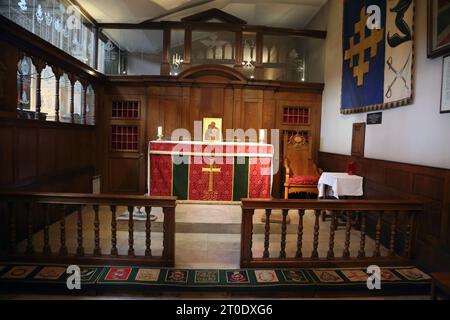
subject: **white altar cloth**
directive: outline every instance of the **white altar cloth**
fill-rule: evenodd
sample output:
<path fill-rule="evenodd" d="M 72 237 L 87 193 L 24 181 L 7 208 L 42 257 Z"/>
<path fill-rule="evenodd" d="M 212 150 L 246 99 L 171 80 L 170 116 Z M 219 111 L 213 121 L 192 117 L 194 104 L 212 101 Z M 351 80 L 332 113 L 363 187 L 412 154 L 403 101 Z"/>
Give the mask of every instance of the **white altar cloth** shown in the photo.
<path fill-rule="evenodd" d="M 342 196 L 363 196 L 363 177 L 358 176 L 354 175 L 350 175 L 346 173 L 334 173 L 324 172 L 321 176 L 318 183 L 319 197 L 325 197 L 326 193 L 326 186 L 331 186 L 331 194 L 328 195 L 338 199 Z"/>

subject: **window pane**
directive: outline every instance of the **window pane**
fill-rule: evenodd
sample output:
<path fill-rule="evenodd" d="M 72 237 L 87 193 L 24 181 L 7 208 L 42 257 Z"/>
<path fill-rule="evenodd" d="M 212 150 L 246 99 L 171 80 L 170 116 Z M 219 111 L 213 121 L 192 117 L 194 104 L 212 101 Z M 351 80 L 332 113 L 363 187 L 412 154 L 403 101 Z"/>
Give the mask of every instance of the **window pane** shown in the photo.
<path fill-rule="evenodd" d="M 323 67 L 320 62 L 323 58 L 323 39 L 318 39 L 301 37 L 265 35 L 263 39 L 263 52 L 264 78 L 270 80 L 276 80 L 302 82 L 323 82 Z"/>
<path fill-rule="evenodd" d="M 30 110 L 31 90 L 31 78 L 32 70 L 33 66 L 30 57 L 24 57 L 18 64 L 17 78 L 18 84 L 18 108 L 22 110 Z"/>
<path fill-rule="evenodd" d="M 70 113 L 70 95 L 71 87 L 69 78 L 68 78 L 67 74 L 64 74 L 60 79 L 60 121 L 63 122 L 71 122 Z"/>
<path fill-rule="evenodd" d="M 78 7 L 66 0 L 8 0 L 0 0 L 0 14 L 10 19 L 21 26 L 75 57 L 88 65 L 93 66 L 94 48 L 94 42 L 95 26 L 83 16 L 82 16 Z"/>
<path fill-rule="evenodd" d="M 163 43 L 163 30 L 157 30 L 121 29 L 104 29 L 103 33 L 108 39 L 104 47 L 104 58 L 105 62 L 104 66 L 106 74 L 150 75 L 159 75 L 161 70 Z"/>
<path fill-rule="evenodd" d="M 204 31 L 192 31 L 192 43 L 191 64 L 220 64 L 234 66 L 235 38 L 235 33 L 227 31 L 208 32 Z"/>
<path fill-rule="evenodd" d="M 78 81 L 76 81 L 74 88 L 74 123 L 80 124 L 81 122 L 82 107 L 84 103 L 84 98 L 83 89 L 84 91 L 82 84 Z"/>
<path fill-rule="evenodd" d="M 46 113 L 46 121 L 55 121 L 55 95 L 56 97 L 55 90 L 56 90 L 55 85 L 56 78 L 50 66 L 48 66 L 42 71 L 41 78 L 41 113 Z"/>
<path fill-rule="evenodd" d="M 87 108 L 86 110 L 87 114 L 86 118 L 87 120 L 87 124 L 94 125 L 95 125 L 95 93 L 91 85 L 90 84 L 87 88 L 86 97 L 86 102 Z"/>
<path fill-rule="evenodd" d="M 171 30 L 171 38 L 170 45 L 169 54 L 170 74 L 174 75 L 178 75 L 182 70 L 182 64 L 184 61 L 184 38 L 185 34 L 184 30 Z"/>

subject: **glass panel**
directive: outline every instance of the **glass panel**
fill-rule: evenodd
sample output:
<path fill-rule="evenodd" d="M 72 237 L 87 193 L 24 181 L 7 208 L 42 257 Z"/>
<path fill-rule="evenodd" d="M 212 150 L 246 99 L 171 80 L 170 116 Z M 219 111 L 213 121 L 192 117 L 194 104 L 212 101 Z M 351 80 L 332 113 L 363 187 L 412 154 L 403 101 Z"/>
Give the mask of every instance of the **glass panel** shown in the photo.
<path fill-rule="evenodd" d="M 41 99 L 42 103 L 41 108 L 41 112 L 46 114 L 46 121 L 55 121 L 55 95 L 56 97 L 55 90 L 56 90 L 55 85 L 56 78 L 50 66 L 48 66 L 42 71 L 41 78 Z"/>
<path fill-rule="evenodd" d="M 70 81 L 66 73 L 60 79 L 60 121 L 63 122 L 71 122 L 70 113 L 70 102 L 71 86 Z"/>
<path fill-rule="evenodd" d="M 276 80 L 302 82 L 323 82 L 323 39 L 318 39 L 301 37 L 265 35 L 263 42 L 263 51 L 264 79 L 271 80 Z"/>
<path fill-rule="evenodd" d="M 87 108 L 86 106 L 87 116 L 87 124 L 91 125 L 95 125 L 95 93 L 93 88 L 90 84 L 87 88 L 86 96 Z"/>
<path fill-rule="evenodd" d="M 82 107 L 84 103 L 84 98 L 83 89 L 84 91 L 82 84 L 78 81 L 75 82 L 74 91 L 74 123 L 80 124 L 81 122 Z"/>
<path fill-rule="evenodd" d="M 256 60 L 256 33 L 244 33 L 242 36 L 242 53 L 243 55 L 242 60 L 243 72 L 246 77 L 250 78 L 254 78 L 254 72 Z"/>
<path fill-rule="evenodd" d="M 104 29 L 103 34 L 109 39 L 104 46 L 104 66 L 106 74 L 150 75 L 160 75 L 162 59 L 163 41 L 163 30 L 150 30 L 130 29 L 126 30 L 120 29 Z"/>
<path fill-rule="evenodd" d="M 182 65 L 184 61 L 184 38 L 185 34 L 184 30 L 171 30 L 171 39 L 169 53 L 170 75 L 178 75 L 182 70 Z"/>
<path fill-rule="evenodd" d="M 30 110 L 31 92 L 31 86 L 32 68 L 34 68 L 31 59 L 28 57 L 24 57 L 18 64 L 17 78 L 18 94 L 18 108 L 22 110 Z"/>
<path fill-rule="evenodd" d="M 94 66 L 94 44 L 95 26 L 83 16 L 82 16 L 78 7 L 66 0 L 0 0 L 0 14 L 10 19 L 21 26 L 75 57 L 90 66 Z"/>
<path fill-rule="evenodd" d="M 221 64 L 230 66 L 234 66 L 235 40 L 235 33 L 227 31 L 217 31 L 213 32 L 199 31 L 192 31 L 192 43 L 191 64 Z"/>

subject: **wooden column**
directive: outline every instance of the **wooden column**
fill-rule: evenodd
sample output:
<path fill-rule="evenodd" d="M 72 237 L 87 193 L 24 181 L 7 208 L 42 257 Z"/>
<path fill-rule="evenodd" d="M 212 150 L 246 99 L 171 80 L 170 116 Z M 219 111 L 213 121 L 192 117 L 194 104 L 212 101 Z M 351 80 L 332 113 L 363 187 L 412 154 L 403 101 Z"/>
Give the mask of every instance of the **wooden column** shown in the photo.
<path fill-rule="evenodd" d="M 77 80 L 75 76 L 69 75 L 70 85 L 70 123 L 74 123 L 74 107 L 75 109 L 74 102 L 74 87 Z"/>
<path fill-rule="evenodd" d="M 175 207 L 163 207 L 164 216 L 163 231 L 164 229 L 163 240 L 163 258 L 165 261 L 165 265 L 172 267 L 174 266 L 175 258 Z"/>
<path fill-rule="evenodd" d="M 234 50 L 235 58 L 235 66 L 237 66 L 241 67 L 242 65 L 243 52 L 242 49 L 242 31 L 237 31 L 235 34 L 235 52 Z"/>
<path fill-rule="evenodd" d="M 303 232 L 304 226 L 303 222 L 305 213 L 305 210 L 301 209 L 298 210 L 299 216 L 298 234 L 297 243 L 297 248 L 296 257 L 297 259 L 301 259 L 303 256 L 302 250 L 303 244 Z"/>
<path fill-rule="evenodd" d="M 192 30 L 190 27 L 186 27 L 185 29 L 184 42 L 184 58 L 183 56 L 184 64 L 183 62 L 184 65 L 188 64 L 188 66 L 191 62 L 191 58 L 192 38 Z"/>
<path fill-rule="evenodd" d="M 27 241 L 26 252 L 29 256 L 30 255 L 34 253 L 33 238 L 34 229 L 33 224 L 33 216 L 31 212 L 30 203 L 25 203 L 25 208 L 27 220 Z"/>
<path fill-rule="evenodd" d="M 314 225 L 313 242 L 313 250 L 311 255 L 311 259 L 313 260 L 317 260 L 319 257 L 318 251 L 319 241 L 319 235 L 320 225 L 319 227 L 321 211 L 319 210 L 315 210 L 315 221 Z"/>
<path fill-rule="evenodd" d="M 35 67 L 36 71 L 36 90 L 35 94 L 36 102 L 36 110 L 35 119 L 37 120 L 41 118 L 41 115 L 40 117 L 42 103 L 41 98 L 41 75 L 42 71 L 45 67 L 45 62 L 40 59 L 34 58 L 32 58 L 32 61 Z"/>
<path fill-rule="evenodd" d="M 48 208 L 46 204 L 42 204 L 41 207 L 41 208 L 44 213 L 44 238 L 43 253 L 46 255 L 50 255 L 51 253 L 51 248 L 49 242 L 49 227 L 50 223 L 49 219 Z"/>
<path fill-rule="evenodd" d="M 64 73 L 60 68 L 52 66 L 52 70 L 55 76 L 55 121 L 58 122 L 60 121 L 60 79 L 63 75 Z"/>
<path fill-rule="evenodd" d="M 111 215 L 111 254 L 112 256 L 116 256 L 118 255 L 117 242 L 117 230 L 116 211 L 116 206 L 112 205 L 111 207 L 110 205 Z"/>
<path fill-rule="evenodd" d="M 266 209 L 265 211 L 266 215 L 265 228 L 265 232 L 264 249 L 263 258 L 269 258 L 270 254 L 269 252 L 270 238 L 270 223 L 271 209 Z"/>
<path fill-rule="evenodd" d="M 152 256 L 151 245 L 151 212 L 152 208 L 150 207 L 145 207 L 146 217 L 146 221 L 145 225 L 146 231 L 146 246 L 145 255 L 146 257 L 150 257 Z"/>
<path fill-rule="evenodd" d="M 242 268 L 248 267 L 251 262 L 253 256 L 252 251 L 252 245 L 253 225 L 253 221 L 254 209 L 243 209 L 242 212 L 241 238 L 241 259 L 240 263 Z"/>
<path fill-rule="evenodd" d="M 16 230 L 16 219 L 14 209 L 14 204 L 11 202 L 8 203 L 9 221 L 9 250 L 12 254 L 16 253 L 17 249 L 16 239 L 17 235 Z"/>
<path fill-rule="evenodd" d="M 84 255 L 83 238 L 83 228 L 82 209 L 83 211 L 82 205 L 80 205 L 78 206 L 77 215 L 77 254 L 78 256 L 82 256 Z"/>
<path fill-rule="evenodd" d="M 87 124 L 87 89 L 89 85 L 89 83 L 84 81 L 82 82 L 83 92 L 83 100 L 82 109 L 81 114 L 82 112 L 82 117 L 81 123 L 85 125 Z"/>
<path fill-rule="evenodd" d="M 391 232 L 390 236 L 389 253 L 389 257 L 395 257 L 395 244 L 396 232 L 397 224 L 398 212 L 394 212 L 393 219 L 392 217 Z"/>

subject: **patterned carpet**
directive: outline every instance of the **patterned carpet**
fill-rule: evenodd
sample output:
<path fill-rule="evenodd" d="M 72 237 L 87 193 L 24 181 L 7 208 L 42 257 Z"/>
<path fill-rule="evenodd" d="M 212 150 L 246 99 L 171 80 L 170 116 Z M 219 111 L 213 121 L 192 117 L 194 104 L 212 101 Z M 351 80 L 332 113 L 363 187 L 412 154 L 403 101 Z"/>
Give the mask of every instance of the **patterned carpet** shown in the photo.
<path fill-rule="evenodd" d="M 367 290 L 366 283 L 368 276 L 363 268 L 304 269 L 251 269 L 229 270 L 190 270 L 167 268 L 151 268 L 131 266 L 118 267 L 114 266 L 80 266 L 81 272 L 81 285 L 82 289 L 106 290 L 110 289 L 141 290 L 202 291 L 239 290 L 295 290 L 299 289 L 312 290 L 351 290 L 356 289 Z M 53 265 L 25 264 L 0 264 L 0 288 L 21 290 L 21 285 L 25 288 L 54 288 L 65 289 L 67 277 L 65 265 Z M 415 291 L 429 292 L 431 282 L 429 275 L 414 267 L 391 267 L 382 269 L 381 280 L 382 289 L 401 289 L 406 292 Z"/>

